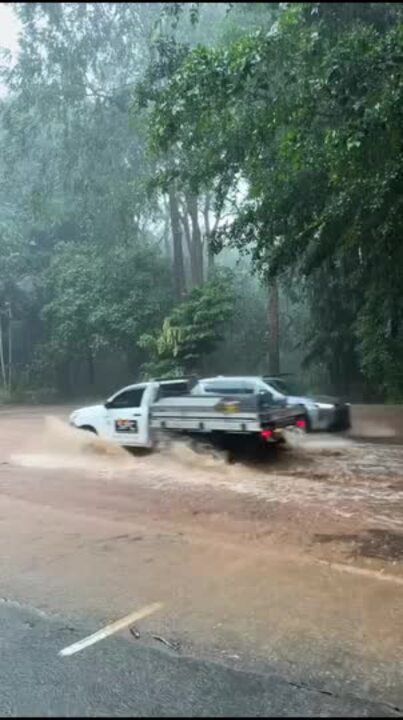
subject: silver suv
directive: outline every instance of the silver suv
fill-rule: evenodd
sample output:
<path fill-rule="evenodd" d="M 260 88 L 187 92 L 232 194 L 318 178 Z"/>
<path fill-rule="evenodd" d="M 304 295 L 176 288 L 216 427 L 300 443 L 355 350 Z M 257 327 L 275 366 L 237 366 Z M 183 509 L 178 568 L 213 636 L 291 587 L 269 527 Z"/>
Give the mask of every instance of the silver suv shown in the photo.
<path fill-rule="evenodd" d="M 291 394 L 285 382 L 280 378 L 265 376 L 217 376 L 210 378 L 200 379 L 191 391 L 194 395 L 207 394 L 258 394 L 262 392 L 271 394 L 274 404 L 287 405 L 303 405 L 305 409 L 307 430 L 314 431 L 342 431 L 350 429 L 350 405 L 334 398 L 328 397 L 308 397 Z"/>

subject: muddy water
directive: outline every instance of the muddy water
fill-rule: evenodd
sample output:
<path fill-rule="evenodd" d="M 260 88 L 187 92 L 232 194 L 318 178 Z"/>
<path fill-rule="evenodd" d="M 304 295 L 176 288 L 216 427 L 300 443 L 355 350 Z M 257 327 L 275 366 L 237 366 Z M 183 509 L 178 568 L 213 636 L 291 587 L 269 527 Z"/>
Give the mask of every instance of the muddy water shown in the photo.
<path fill-rule="evenodd" d="M 133 469 L 133 460 L 124 449 L 114 444 L 101 439 L 95 435 L 74 429 L 57 417 L 46 416 L 42 427 L 23 444 L 22 452 L 10 454 L 10 462 L 18 466 L 48 469 L 67 469 L 97 472 L 113 473 Z"/>
<path fill-rule="evenodd" d="M 176 442 L 156 453 L 140 457 L 130 455 L 125 450 L 94 435 L 76 430 L 56 417 L 46 417 L 43 428 L 22 447 L 18 453 L 12 453 L 9 460 L 12 464 L 27 467 L 52 469 L 77 470 L 110 478 L 123 476 L 132 483 L 142 482 L 160 489 L 185 486 L 189 489 L 203 486 L 254 497 L 265 503 L 297 505 L 302 508 L 323 508 L 342 518 L 356 520 L 371 526 L 393 530 L 403 530 L 403 448 L 357 444 L 347 439 L 329 436 L 302 436 L 291 432 L 287 437 L 287 448 L 269 454 L 266 464 L 240 463 L 230 466 L 223 455 L 207 451 L 195 452 L 186 442 Z"/>

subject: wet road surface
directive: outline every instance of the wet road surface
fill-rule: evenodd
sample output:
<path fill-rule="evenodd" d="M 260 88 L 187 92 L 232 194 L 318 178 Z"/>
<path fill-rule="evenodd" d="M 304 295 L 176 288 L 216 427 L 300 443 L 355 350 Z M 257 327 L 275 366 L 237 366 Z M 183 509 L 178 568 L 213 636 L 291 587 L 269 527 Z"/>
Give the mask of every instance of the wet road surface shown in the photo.
<path fill-rule="evenodd" d="M 315 438 L 306 446 L 292 448 L 260 467 L 241 464 L 229 466 L 215 456 L 197 456 L 184 446 L 173 447 L 168 454 L 137 458 L 71 430 L 55 417 L 44 423 L 44 410 L 17 409 L 0 413 L 0 562 L 3 634 L 0 686 L 4 688 L 0 714 L 12 714 L 29 704 L 33 714 L 108 714 L 154 714 L 211 714 L 214 703 L 218 714 L 294 714 L 303 706 L 305 714 L 373 714 L 377 702 L 387 715 L 403 707 L 401 646 L 403 639 L 403 554 L 402 536 L 403 448 Z M 139 623 L 139 641 L 126 631 L 68 658 L 57 658 L 61 647 L 154 601 L 163 603 L 163 610 Z M 42 613 L 31 628 L 27 606 Z M 27 691 L 36 680 L 42 684 L 43 691 Z M 63 408 L 51 412 L 63 419 Z M 45 692 L 51 692 L 46 710 Z"/>

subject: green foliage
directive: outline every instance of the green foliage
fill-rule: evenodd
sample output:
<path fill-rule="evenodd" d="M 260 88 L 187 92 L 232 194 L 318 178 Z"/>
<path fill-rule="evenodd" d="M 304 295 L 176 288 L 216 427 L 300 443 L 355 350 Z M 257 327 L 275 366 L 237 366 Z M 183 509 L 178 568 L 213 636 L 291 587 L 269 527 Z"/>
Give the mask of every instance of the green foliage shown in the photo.
<path fill-rule="evenodd" d="M 228 274 L 223 274 L 202 285 L 193 289 L 186 301 L 176 306 L 170 315 L 165 319 L 159 332 L 154 334 L 146 333 L 140 340 L 140 345 L 150 353 L 151 361 L 144 366 L 145 376 L 172 376 L 201 371 L 205 357 L 211 353 L 223 339 L 233 308 L 233 288 Z"/>
<path fill-rule="evenodd" d="M 388 305 L 388 298 L 378 290 L 367 300 L 361 311 L 356 324 L 356 331 L 362 364 L 366 377 L 376 383 L 386 400 L 392 402 L 403 397 L 403 367 L 401 359 L 403 355 L 403 335 L 401 327 L 390 320 L 393 315 L 393 311 Z"/>
<path fill-rule="evenodd" d="M 165 260 L 151 247 L 146 245 L 112 248 L 101 254 L 91 249 L 73 249 L 67 244 L 59 247 L 51 261 L 49 270 L 44 277 L 44 293 L 49 299 L 42 309 L 47 329 L 46 354 L 50 354 L 51 361 L 66 359 L 73 356 L 85 356 L 89 352 L 95 354 L 105 346 L 123 352 L 129 352 L 140 335 L 158 325 L 172 302 L 171 279 Z"/>
<path fill-rule="evenodd" d="M 29 344 L 21 343 L 23 359 L 29 355 L 30 379 L 48 383 L 50 378 L 70 375 L 70 365 L 106 347 L 131 357 L 136 354 L 136 340 L 145 330 L 159 324 L 172 302 L 170 270 L 157 251 L 153 215 L 156 204 L 147 200 L 146 184 L 151 167 L 147 157 L 141 117 L 133 129 L 129 121 L 130 88 L 141 77 L 149 56 L 153 29 L 161 10 L 160 4 L 109 4 L 41 3 L 20 3 L 15 8 L 21 24 L 21 49 L 15 64 L 5 63 L 0 68 L 1 79 L 9 90 L 0 107 L 0 140 L 3 160 L 0 170 L 0 260 L 0 303 L 11 301 L 15 320 L 25 323 Z M 26 371 L 20 359 L 19 376 Z"/>
<path fill-rule="evenodd" d="M 197 199 L 201 216 L 206 195 L 212 199 L 205 226 L 214 229 L 208 244 L 218 253 L 228 246 L 250 256 L 263 285 L 273 276 L 291 298 L 289 317 L 282 313 L 284 353 L 302 352 L 307 364 L 330 375 L 334 387 L 344 393 L 367 382 L 383 398 L 402 398 L 403 302 L 403 135 L 403 32 L 401 3 L 243 3 L 215 5 L 203 3 L 17 3 L 14 8 L 21 23 L 21 50 L 15 64 L 1 53 L 0 80 L 9 90 L 0 103 L 0 308 L 12 305 L 14 322 L 23 323 L 29 337 L 28 370 L 21 361 L 20 376 L 28 386 L 34 373 L 48 384 L 50 377 L 68 375 L 72 360 L 110 348 L 131 358 L 136 369 L 148 352 L 153 375 L 197 369 L 259 371 L 266 365 L 267 292 L 236 272 L 230 290 L 223 278 L 196 289 L 173 311 L 170 264 L 156 249 L 162 225 L 169 226 L 169 215 L 160 202 L 160 190 L 174 188 L 182 214 L 187 196 Z"/>
<path fill-rule="evenodd" d="M 5 78 L 12 94 L 3 109 L 4 140 L 8 179 L 21 191 L 13 201 L 39 230 L 53 231 L 54 240 L 66 230 L 70 240 L 103 243 L 127 241 L 140 225 L 145 207 L 145 180 L 150 169 L 145 155 L 139 122 L 135 133 L 129 125 L 128 112 L 131 85 L 137 81 L 145 66 L 138 63 L 138 52 L 142 52 L 144 63 L 149 33 L 159 9 L 123 3 L 117 6 L 65 3 L 28 5 L 22 2 L 16 9 L 22 23 L 22 47 L 18 61 Z"/>
<path fill-rule="evenodd" d="M 196 4 L 184 18 L 178 17 L 176 32 L 161 10 L 177 12 L 163 3 L 82 4 L 70 3 L 20 3 L 14 7 L 21 26 L 21 49 L 14 66 L 5 55 L 0 69 L 0 78 L 9 91 L 0 106 L 0 139 L 3 163 L 0 168 L 0 260 L 0 304 L 11 302 L 16 322 L 29 329 L 27 343 L 22 342 L 15 384 L 56 383 L 65 393 L 73 389 L 79 363 L 89 363 L 106 349 L 126 357 L 133 373 L 144 359 L 144 351 L 137 344 L 138 338 L 159 326 L 172 307 L 170 258 L 163 259 L 155 250 L 165 217 L 157 196 L 146 193 L 155 171 L 155 161 L 146 148 L 147 115 L 137 112 L 130 114 L 132 88 L 144 78 L 153 77 L 158 85 L 184 58 L 189 48 L 220 33 L 215 21 L 225 15 L 225 9 Z M 205 336 L 203 352 L 207 352 L 208 340 Z"/>
<path fill-rule="evenodd" d="M 151 143 L 155 150 L 166 154 L 180 145 L 175 167 L 177 180 L 196 189 L 213 187 L 218 198 L 243 190 L 236 213 L 216 230 L 215 249 L 231 244 L 243 252 L 251 251 L 255 267 L 264 275 L 280 277 L 292 269 L 296 282 L 311 284 L 311 309 L 318 322 L 309 327 L 315 338 L 307 354 L 325 360 L 336 385 L 343 385 L 342 377 L 358 373 L 357 364 L 374 385 L 400 395 L 397 367 L 401 366 L 399 340 L 403 316 L 402 243 L 403 151 L 402 138 L 403 78 L 402 72 L 403 30 L 401 5 L 352 4 L 297 3 L 281 7 L 270 28 L 245 34 L 226 47 L 215 49 L 199 47 L 189 54 L 156 98 L 151 121 Z M 370 360 L 373 343 L 389 358 L 390 373 L 383 362 Z M 322 305 L 335 311 L 316 313 L 318 281 L 323 286 Z M 367 312 L 375 297 L 382 297 L 382 314 Z M 391 323 L 394 339 L 385 346 L 383 342 Z M 340 293 L 348 292 L 348 300 L 340 305 Z M 337 355 L 337 370 L 331 359 Z"/>

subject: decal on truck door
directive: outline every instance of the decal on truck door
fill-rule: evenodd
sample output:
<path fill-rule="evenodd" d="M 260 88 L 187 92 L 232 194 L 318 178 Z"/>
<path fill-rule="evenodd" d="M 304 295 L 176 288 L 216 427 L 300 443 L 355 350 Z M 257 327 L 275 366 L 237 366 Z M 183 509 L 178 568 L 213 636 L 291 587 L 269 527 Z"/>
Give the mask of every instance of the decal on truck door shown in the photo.
<path fill-rule="evenodd" d="M 138 429 L 137 421 L 130 419 L 116 419 L 115 422 L 115 433 L 137 433 Z"/>

